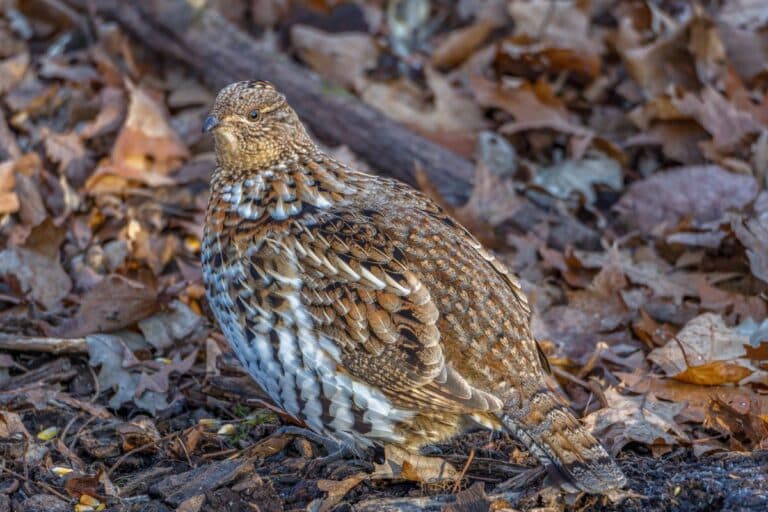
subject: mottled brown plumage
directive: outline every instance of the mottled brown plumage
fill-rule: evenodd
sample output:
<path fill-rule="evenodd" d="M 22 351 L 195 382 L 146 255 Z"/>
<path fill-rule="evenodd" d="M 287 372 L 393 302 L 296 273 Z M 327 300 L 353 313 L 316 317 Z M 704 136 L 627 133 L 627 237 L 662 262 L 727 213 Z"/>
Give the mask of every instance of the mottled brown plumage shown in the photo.
<path fill-rule="evenodd" d="M 351 446 L 365 447 L 375 443 L 392 443 L 414 450 L 426 444 L 444 440 L 476 424 L 510 431 L 556 474 L 575 487 L 588 492 L 602 492 L 624 485 L 624 476 L 599 443 L 585 431 L 547 384 L 544 359 L 530 331 L 530 309 L 516 279 L 463 228 L 427 197 L 397 181 L 356 172 L 317 149 L 284 97 L 267 82 L 239 82 L 221 90 L 204 130 L 213 132 L 219 165 L 213 173 L 203 248 L 203 266 L 209 302 L 223 331 L 244 366 L 279 406 L 320 434 Z"/>

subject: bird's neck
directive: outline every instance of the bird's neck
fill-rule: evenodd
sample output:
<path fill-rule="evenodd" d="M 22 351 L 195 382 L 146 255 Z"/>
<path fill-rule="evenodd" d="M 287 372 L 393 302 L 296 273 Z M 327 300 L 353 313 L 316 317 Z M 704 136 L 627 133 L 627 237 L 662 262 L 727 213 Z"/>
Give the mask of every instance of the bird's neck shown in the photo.
<path fill-rule="evenodd" d="M 247 170 L 243 169 L 235 170 L 219 167 L 212 176 L 212 201 L 216 201 L 219 206 L 236 213 L 243 219 L 258 220 L 270 219 L 279 221 L 305 214 L 325 210 L 345 201 L 346 197 L 357 190 L 353 180 L 348 179 L 353 173 L 342 164 L 318 151 L 310 156 L 302 155 L 267 166 Z"/>

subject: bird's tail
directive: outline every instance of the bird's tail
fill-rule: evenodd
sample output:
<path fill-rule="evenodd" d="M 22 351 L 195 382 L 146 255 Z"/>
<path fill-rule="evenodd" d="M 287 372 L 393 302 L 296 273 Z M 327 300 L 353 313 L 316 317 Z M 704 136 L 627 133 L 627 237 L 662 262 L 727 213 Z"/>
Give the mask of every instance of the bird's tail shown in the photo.
<path fill-rule="evenodd" d="M 525 399 L 505 407 L 500 416 L 503 425 L 535 455 L 547 468 L 552 476 L 565 486 L 569 484 L 579 490 L 592 494 L 599 494 L 623 487 L 626 483 L 626 478 L 620 468 L 599 442 L 585 429 L 573 415 L 565 403 L 556 396 L 551 390 L 544 386 Z"/>

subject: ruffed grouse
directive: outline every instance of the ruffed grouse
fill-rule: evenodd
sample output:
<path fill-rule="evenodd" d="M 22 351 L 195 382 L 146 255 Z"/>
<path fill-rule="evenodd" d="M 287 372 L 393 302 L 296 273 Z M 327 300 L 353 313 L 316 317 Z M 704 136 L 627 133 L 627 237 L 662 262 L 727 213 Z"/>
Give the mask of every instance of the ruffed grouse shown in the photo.
<path fill-rule="evenodd" d="M 208 299 L 222 330 L 243 365 L 279 407 L 320 434 L 352 447 L 391 443 L 410 450 L 447 439 L 476 424 L 512 433 L 563 482 L 593 494 L 624 486 L 625 476 L 599 443 L 574 418 L 567 407 L 545 383 L 546 361 L 531 333 L 529 307 L 516 279 L 461 226 L 426 196 L 397 181 L 356 172 L 317 148 L 283 95 L 265 81 L 232 83 L 220 92 L 203 130 L 214 134 L 218 166 L 213 173 L 201 256 Z"/>

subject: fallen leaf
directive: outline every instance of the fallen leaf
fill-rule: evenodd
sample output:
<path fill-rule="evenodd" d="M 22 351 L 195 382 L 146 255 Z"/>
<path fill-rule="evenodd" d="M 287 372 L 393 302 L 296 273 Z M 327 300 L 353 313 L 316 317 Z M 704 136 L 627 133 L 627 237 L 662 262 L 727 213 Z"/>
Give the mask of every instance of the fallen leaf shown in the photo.
<path fill-rule="evenodd" d="M 111 155 L 112 165 L 101 172 L 115 173 L 123 177 L 143 182 L 150 186 L 167 185 L 174 183 L 169 174 L 179 168 L 189 156 L 188 149 L 170 125 L 163 107 L 144 90 L 127 81 L 130 98 L 127 116 L 113 147 Z"/>
<path fill-rule="evenodd" d="M 446 37 L 434 50 L 431 57 L 432 64 L 439 69 L 448 69 L 459 65 L 463 62 L 478 48 L 483 44 L 491 32 L 493 30 L 499 26 L 499 22 L 489 19 L 482 19 L 465 27 L 460 28 L 449 33 Z"/>
<path fill-rule="evenodd" d="M 499 47 L 495 62 L 497 68 L 505 73 L 534 79 L 543 73 L 554 78 L 563 73 L 581 83 L 590 83 L 600 75 L 601 69 L 601 57 L 594 45 L 584 48 L 574 45 L 557 44 L 528 36 L 515 35 L 504 40 Z"/>
<path fill-rule="evenodd" d="M 21 418 L 18 414 L 8 411 L 0 411 L 0 439 L 6 439 L 16 434 L 20 435 L 26 440 L 31 441 L 32 437 L 26 428 Z"/>
<path fill-rule="evenodd" d="M 723 152 L 732 152 L 741 145 L 749 143 L 751 136 L 761 132 L 764 128 L 752 115 L 737 108 L 712 87 L 707 85 L 700 94 L 686 93 L 680 98 L 672 97 L 672 104 L 684 114 L 689 115 L 695 119 L 712 135 L 715 148 Z"/>
<path fill-rule="evenodd" d="M 170 306 L 170 311 L 157 313 L 139 321 L 138 326 L 148 343 L 157 349 L 162 350 L 169 348 L 177 341 L 189 341 L 190 336 L 203 327 L 203 319 L 182 302 L 175 300 Z"/>
<path fill-rule="evenodd" d="M 370 477 L 388 479 L 398 478 L 423 483 L 434 483 L 442 481 L 454 481 L 458 475 L 458 471 L 449 463 L 437 457 L 428 457 L 413 453 L 392 445 L 386 445 L 385 450 L 385 464 L 374 464 L 374 472 Z"/>
<path fill-rule="evenodd" d="M 39 224 L 45 220 L 48 216 L 39 185 L 39 181 L 32 176 L 39 176 L 41 164 L 39 157 L 35 154 L 28 154 L 15 161 L 14 167 L 16 184 L 15 191 L 19 201 L 19 215 L 23 224 L 30 228 Z"/>
<path fill-rule="evenodd" d="M 763 0 L 726 0 L 723 4 L 718 14 L 718 18 L 724 22 L 746 29 L 754 31 L 765 27 L 768 23 L 768 7 Z"/>
<path fill-rule="evenodd" d="M 750 345 L 749 326 L 745 329 L 727 327 L 720 315 L 712 313 L 705 313 L 693 319 L 664 346 L 653 350 L 647 357 L 660 366 L 666 375 L 685 382 L 704 385 L 736 384 L 749 377 L 767 381 L 768 372 L 760 371 L 746 356 L 746 347 Z"/>
<path fill-rule="evenodd" d="M 700 83 L 695 65 L 696 61 L 689 49 L 689 27 L 695 18 L 691 8 L 687 6 L 680 10 L 676 20 L 669 16 L 652 4 L 645 4 L 634 12 L 639 15 L 621 17 L 615 43 L 619 54 L 622 58 L 631 77 L 639 84 L 647 98 L 652 98 L 663 93 L 672 85 L 677 85 L 687 90 L 694 88 Z M 647 31 L 656 36 L 648 43 Z"/>
<path fill-rule="evenodd" d="M 133 418 L 130 422 L 119 425 L 116 430 L 122 440 L 122 448 L 123 452 L 127 452 L 142 446 L 146 446 L 149 451 L 157 451 L 159 448 L 154 444 L 162 438 L 152 419 L 145 417 Z"/>
<path fill-rule="evenodd" d="M 675 445 L 688 442 L 688 437 L 674 419 L 685 409 L 686 405 L 660 401 L 651 393 L 638 396 L 621 395 L 615 388 L 609 388 L 604 394 L 607 401 L 606 407 L 590 414 L 583 421 L 586 427 L 599 439 L 605 443 L 611 453 L 616 453 L 630 442 L 637 442 L 651 446 Z"/>
<path fill-rule="evenodd" d="M 0 61 L 0 95 L 4 95 L 17 86 L 21 81 L 30 63 L 30 56 L 28 52 L 23 52 L 11 57 L 7 58 Z"/>
<path fill-rule="evenodd" d="M 407 125 L 425 136 L 450 147 L 459 154 L 470 154 L 474 148 L 474 134 L 485 126 L 483 114 L 477 103 L 451 85 L 447 78 L 431 68 L 427 67 L 425 72 L 428 85 L 433 97 L 433 101 L 428 101 L 424 96 L 423 92 L 404 79 L 388 83 L 371 82 L 361 93 L 362 100 L 390 117 Z"/>
<path fill-rule="evenodd" d="M 11 280 L 18 285 L 20 292 L 32 301 L 41 304 L 46 310 L 55 311 L 61 306 L 61 302 L 69 293 L 72 286 L 72 281 L 59 262 L 57 257 L 52 259 L 33 251 L 19 247 L 13 247 L 0 252 L 0 276 L 5 281 Z"/>
<path fill-rule="evenodd" d="M 12 161 L 0 162 L 0 214 L 13 213 L 19 210 L 19 198 L 14 190 L 15 186 L 14 165 Z"/>
<path fill-rule="evenodd" d="M 89 139 L 115 131 L 120 127 L 120 123 L 126 110 L 126 100 L 124 90 L 114 87 L 108 86 L 101 90 L 99 95 L 100 105 L 100 110 L 96 117 L 85 125 L 80 134 L 85 139 Z"/>
<path fill-rule="evenodd" d="M 671 298 L 675 304 L 681 304 L 685 296 L 696 296 L 697 289 L 691 281 L 690 274 L 680 271 L 669 264 L 661 258 L 653 251 L 642 252 L 638 251 L 621 250 L 616 247 L 613 247 L 607 251 L 600 253 L 576 251 L 573 254 L 585 268 L 596 269 L 603 271 L 611 270 L 622 273 L 630 282 L 648 287 L 653 293 L 656 298 Z"/>
<path fill-rule="evenodd" d="M 759 394 L 747 387 L 741 387 L 725 385 L 719 386 L 701 386 L 655 375 L 616 372 L 617 376 L 625 387 L 634 393 L 645 394 L 650 393 L 665 400 L 687 405 L 679 415 L 689 421 L 703 423 L 711 412 L 711 405 L 714 401 L 729 405 L 742 411 L 749 411 L 758 416 L 768 419 L 768 396 Z"/>
<path fill-rule="evenodd" d="M 492 503 L 485 491 L 485 486 L 483 482 L 475 482 L 472 486 L 456 494 L 456 501 L 444 507 L 442 512 L 516 512 L 509 503 L 504 503 L 506 500 L 496 500 Z"/>
<path fill-rule="evenodd" d="M 768 411 L 765 400 L 744 400 L 730 401 L 718 399 L 712 402 L 705 423 L 705 427 L 712 428 L 731 436 L 738 435 L 744 435 L 758 449 L 762 448 L 764 442 L 768 437 Z"/>
<path fill-rule="evenodd" d="M 66 476 L 64 487 L 66 492 L 71 496 L 78 499 L 84 495 L 94 497 L 101 497 L 101 493 L 99 490 L 99 477 L 92 475 L 84 475 L 75 473 L 71 473 Z"/>
<path fill-rule="evenodd" d="M 563 48 L 574 48 L 583 53 L 588 52 L 599 54 L 603 46 L 599 36 L 590 33 L 590 11 L 587 3 L 571 0 L 561 1 L 554 3 L 547 0 L 530 0 L 508 3 L 508 11 L 515 23 L 515 33 L 533 38 L 547 40 L 552 45 Z"/>
<path fill-rule="evenodd" d="M 524 82 L 513 88 L 503 87 L 487 79 L 477 76 L 472 76 L 470 82 L 478 103 L 483 106 L 498 108 L 512 115 L 516 119 L 499 127 L 499 133 L 510 134 L 531 130 L 549 129 L 572 135 L 579 142 L 573 146 L 579 149 L 570 156 L 575 159 L 580 159 L 595 137 L 594 132 L 574 119 L 560 99 L 556 97 L 546 81 L 540 79 L 533 85 L 528 82 Z"/>
<path fill-rule="evenodd" d="M 130 365 L 135 364 L 135 358 L 122 339 L 117 336 L 100 334 L 87 336 L 89 356 L 89 364 L 93 367 L 101 366 L 97 374 L 100 390 L 114 390 L 114 394 L 109 401 L 109 406 L 116 410 L 126 403 L 131 402 L 136 406 L 153 414 L 168 407 L 168 403 L 164 394 L 151 391 L 144 391 L 139 397 L 135 396 L 137 387 L 141 378 L 140 370 L 131 370 Z"/>
<path fill-rule="evenodd" d="M 467 202 L 458 209 L 448 204 L 440 204 L 488 248 L 495 249 L 504 246 L 504 241 L 493 229 L 506 221 L 514 218 L 524 201 L 515 189 L 515 182 L 511 179 L 516 169 L 518 161 L 515 149 L 505 138 L 493 132 L 483 131 L 477 137 L 477 154 L 478 162 L 475 173 L 473 190 Z M 429 191 L 431 183 L 423 173 L 417 173 L 420 189 L 441 203 L 440 193 L 436 189 Z"/>
<path fill-rule="evenodd" d="M 623 183 L 621 166 L 618 162 L 602 153 L 596 151 L 589 152 L 581 160 L 574 160 L 568 159 L 540 169 L 535 174 L 531 183 L 542 188 L 555 197 L 562 199 L 569 199 L 576 195 L 585 204 L 592 205 L 597 197 L 594 186 L 601 185 L 614 190 L 621 190 Z"/>
<path fill-rule="evenodd" d="M 49 159 L 59 164 L 59 173 L 64 174 L 72 179 L 78 184 L 83 183 L 94 163 L 87 153 L 80 136 L 74 132 L 64 133 L 52 133 L 45 129 L 41 132 L 45 138 L 45 147 L 46 153 Z"/>
<path fill-rule="evenodd" d="M 76 337 L 99 332 L 110 331 L 129 326 L 155 312 L 158 308 L 156 290 L 152 286 L 132 280 L 116 274 L 112 274 L 103 278 L 98 284 L 86 294 L 76 315 L 67 319 L 58 327 L 51 329 L 52 334 L 64 337 Z"/>
<path fill-rule="evenodd" d="M 615 207 L 627 225 L 649 235 L 658 228 L 670 228 L 686 217 L 691 217 L 695 224 L 719 220 L 725 212 L 731 209 L 737 210 L 742 208 L 755 198 L 758 192 L 758 185 L 753 177 L 731 173 L 716 165 L 683 167 L 655 174 L 646 179 L 636 182 L 629 186 Z"/>
<path fill-rule="evenodd" d="M 745 220 L 738 216 L 733 219 L 731 223 L 731 227 L 739 240 L 745 247 L 751 270 L 753 275 L 765 283 L 768 283 L 768 212 L 765 212 L 761 215 Z"/>
<path fill-rule="evenodd" d="M 317 487 L 322 491 L 328 493 L 319 508 L 319 512 L 329 512 L 337 504 L 338 504 L 347 493 L 361 482 L 369 478 L 368 473 L 358 473 L 339 481 L 321 479 L 317 481 Z"/>
<path fill-rule="evenodd" d="M 759 75 L 768 71 L 768 48 L 765 35 L 753 30 L 741 28 L 731 20 L 717 17 L 718 31 L 725 47 L 729 64 L 744 81 L 752 81 Z"/>
<path fill-rule="evenodd" d="M 147 361 L 142 364 L 144 369 L 136 386 L 135 395 L 138 398 L 146 391 L 161 393 L 167 393 L 169 389 L 169 379 L 172 373 L 176 373 L 180 375 L 186 374 L 192 367 L 196 360 L 198 351 L 195 349 L 183 359 L 177 353 L 170 362 Z"/>
<path fill-rule="evenodd" d="M 375 66 L 379 51 L 371 35 L 357 32 L 339 33 L 334 34 L 324 32 L 313 27 L 298 24 L 291 27 L 291 41 L 301 59 L 333 84 L 355 91 L 362 91 L 366 86 L 368 81 L 364 74 Z"/>

